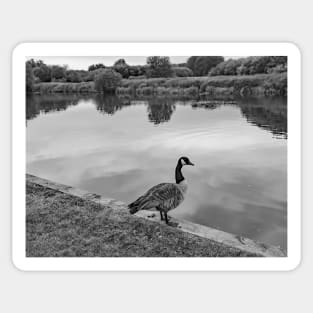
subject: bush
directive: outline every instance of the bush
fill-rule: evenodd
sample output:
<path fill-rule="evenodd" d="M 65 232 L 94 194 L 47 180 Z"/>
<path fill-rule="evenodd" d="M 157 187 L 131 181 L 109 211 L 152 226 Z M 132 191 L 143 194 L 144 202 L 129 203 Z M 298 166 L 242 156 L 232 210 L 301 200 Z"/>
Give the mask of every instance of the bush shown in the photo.
<path fill-rule="evenodd" d="M 154 88 L 151 86 L 143 86 L 136 89 L 136 95 L 139 96 L 143 96 L 141 95 L 146 96 L 153 95 L 154 93 Z"/>
<path fill-rule="evenodd" d="M 95 89 L 99 92 L 103 93 L 116 91 L 115 90 L 121 82 L 122 78 L 122 76 L 118 73 L 111 69 L 105 69 L 96 75 L 94 81 L 95 85 Z"/>
<path fill-rule="evenodd" d="M 191 69 L 187 67 L 173 67 L 172 69 L 174 73 L 175 76 L 180 77 L 189 77 L 193 76 L 193 73 Z"/>
<path fill-rule="evenodd" d="M 192 87 L 191 87 L 183 89 L 184 95 L 187 96 L 198 96 L 199 94 L 199 88 L 198 88 L 194 86 Z"/>
<path fill-rule="evenodd" d="M 279 73 L 287 71 L 287 57 L 281 56 L 254 56 L 250 57 L 237 59 L 230 59 L 219 64 L 209 72 L 209 76 L 230 75 L 248 75 L 274 73 Z"/>

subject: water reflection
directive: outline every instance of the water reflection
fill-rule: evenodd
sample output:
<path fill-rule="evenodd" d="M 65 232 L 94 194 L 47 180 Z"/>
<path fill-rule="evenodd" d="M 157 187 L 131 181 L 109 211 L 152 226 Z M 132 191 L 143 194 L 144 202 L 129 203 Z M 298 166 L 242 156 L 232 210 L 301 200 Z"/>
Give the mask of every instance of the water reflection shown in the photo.
<path fill-rule="evenodd" d="M 36 118 L 40 113 L 46 113 L 66 110 L 68 107 L 72 106 L 77 105 L 78 101 L 83 97 L 76 95 L 61 95 L 55 94 L 53 95 L 46 95 L 42 96 L 34 95 L 27 95 L 26 102 L 26 119 L 29 120 Z"/>
<path fill-rule="evenodd" d="M 275 138 L 287 138 L 287 106 L 285 98 L 274 98 L 269 101 L 265 98 L 253 98 L 239 101 L 238 104 L 241 109 L 242 113 L 247 119 L 247 121 L 261 128 L 272 132 Z"/>
<path fill-rule="evenodd" d="M 157 98 L 137 99 L 105 97 L 97 95 L 82 97 L 74 95 L 47 95 L 27 98 L 27 172 L 62 183 L 74 186 L 127 202 L 132 201 L 150 187 L 160 182 L 173 181 L 174 169 L 178 156 L 189 155 L 197 166 L 184 172 L 189 184 L 188 196 L 184 202 L 172 215 L 255 239 L 267 243 L 279 245 L 286 250 L 287 244 L 287 112 L 286 100 L 279 98 L 245 99 L 226 101 L 211 99 L 173 99 Z"/>
<path fill-rule="evenodd" d="M 127 98 L 121 98 L 114 96 L 105 96 L 101 95 L 89 96 L 84 97 L 75 95 L 48 95 L 40 96 L 34 95 L 27 97 L 26 114 L 27 121 L 33 119 L 41 113 L 46 113 L 65 110 L 69 107 L 76 105 L 80 99 L 90 100 L 95 104 L 98 111 L 105 114 L 112 115 L 126 107 L 138 104 L 145 104 L 147 107 L 148 120 L 155 125 L 158 125 L 165 122 L 169 122 L 176 108 L 176 104 L 185 105 L 189 105 L 194 109 L 201 109 L 212 110 L 224 105 L 234 105 L 240 108 L 243 116 L 252 124 L 263 129 L 271 132 L 275 138 L 283 138 L 287 139 L 287 105 L 286 98 L 246 98 L 234 100 L 214 100 L 210 99 L 186 100 L 179 100 L 164 98 L 146 98 L 143 100 L 134 100 Z"/>
<path fill-rule="evenodd" d="M 131 101 L 129 99 L 125 98 L 119 98 L 115 96 L 111 95 L 106 96 L 102 95 L 97 95 L 92 98 L 91 98 L 95 103 L 96 107 L 98 111 L 105 114 L 112 115 L 123 108 L 128 106 L 131 105 Z"/>
<path fill-rule="evenodd" d="M 174 112 L 176 108 L 175 103 L 173 99 L 166 99 L 154 98 L 150 100 L 149 100 L 147 105 L 148 117 L 149 121 L 156 125 L 166 122 L 170 121 L 171 117 Z"/>

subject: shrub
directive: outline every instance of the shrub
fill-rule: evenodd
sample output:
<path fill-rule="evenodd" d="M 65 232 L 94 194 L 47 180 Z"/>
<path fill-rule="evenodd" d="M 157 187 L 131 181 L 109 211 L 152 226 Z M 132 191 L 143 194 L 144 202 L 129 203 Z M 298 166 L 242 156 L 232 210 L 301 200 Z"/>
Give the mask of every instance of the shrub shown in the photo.
<path fill-rule="evenodd" d="M 95 88 L 97 91 L 102 93 L 115 91 L 122 79 L 122 76 L 118 73 L 111 69 L 105 69 L 96 75 L 94 80 L 95 84 Z"/>
<path fill-rule="evenodd" d="M 183 89 L 184 95 L 187 96 L 198 96 L 199 94 L 199 88 L 198 88 L 194 86 L 192 87 L 191 87 Z"/>
<path fill-rule="evenodd" d="M 160 96 L 164 96 L 169 94 L 169 92 L 168 88 L 162 87 L 157 87 L 155 90 L 156 95 Z"/>
<path fill-rule="evenodd" d="M 209 72 L 209 76 L 230 75 L 250 75 L 266 73 L 279 73 L 287 71 L 287 57 L 281 56 L 254 56 L 250 57 L 237 59 L 230 59 L 219 64 Z"/>
<path fill-rule="evenodd" d="M 144 96 L 153 95 L 154 91 L 154 88 L 151 86 L 147 87 L 149 86 L 143 86 L 136 89 L 136 95 L 139 96 L 143 95 Z"/>
<path fill-rule="evenodd" d="M 175 76 L 180 77 L 189 77 L 193 76 L 193 73 L 191 69 L 187 67 L 173 67 L 172 69 L 174 73 Z"/>

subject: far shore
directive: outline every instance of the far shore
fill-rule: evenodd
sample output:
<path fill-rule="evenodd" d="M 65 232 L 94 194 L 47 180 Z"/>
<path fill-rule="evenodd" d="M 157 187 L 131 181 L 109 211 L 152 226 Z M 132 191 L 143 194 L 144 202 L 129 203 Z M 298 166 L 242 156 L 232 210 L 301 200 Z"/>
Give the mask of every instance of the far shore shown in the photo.
<path fill-rule="evenodd" d="M 119 96 L 181 96 L 196 97 L 201 95 L 216 96 L 237 96 L 241 97 L 254 96 L 287 96 L 287 72 L 283 73 L 246 75 L 239 76 L 184 77 L 162 78 L 145 78 L 123 79 L 120 84 L 115 90 L 115 94 Z M 89 82 L 72 83 L 66 82 L 56 82 L 40 83 L 34 84 L 33 94 L 93 94 L 98 93 L 93 81 Z"/>

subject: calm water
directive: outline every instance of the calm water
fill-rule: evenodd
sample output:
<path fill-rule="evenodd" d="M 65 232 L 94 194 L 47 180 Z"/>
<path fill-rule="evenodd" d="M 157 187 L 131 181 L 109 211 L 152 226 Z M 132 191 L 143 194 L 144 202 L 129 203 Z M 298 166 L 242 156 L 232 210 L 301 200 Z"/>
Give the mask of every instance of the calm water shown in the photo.
<path fill-rule="evenodd" d="M 285 250 L 287 243 L 287 100 L 279 98 L 271 99 L 266 98 L 241 100 L 235 104 L 209 104 L 204 107 L 197 105 L 196 100 L 181 101 L 158 98 L 140 100 L 120 99 L 116 97 L 55 96 L 34 96 L 27 99 L 27 172 L 38 176 L 98 193 L 107 197 L 119 199 L 127 203 L 134 200 L 152 186 L 161 182 L 173 182 L 176 163 L 180 156 L 186 155 L 195 163 L 196 167 L 184 167 L 183 173 L 188 182 L 189 188 L 188 194 L 183 204 L 173 211 L 171 215 L 216 228 L 255 239 L 262 242 L 281 246 Z"/>

